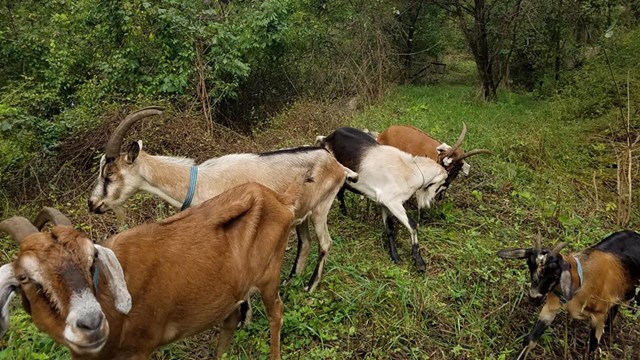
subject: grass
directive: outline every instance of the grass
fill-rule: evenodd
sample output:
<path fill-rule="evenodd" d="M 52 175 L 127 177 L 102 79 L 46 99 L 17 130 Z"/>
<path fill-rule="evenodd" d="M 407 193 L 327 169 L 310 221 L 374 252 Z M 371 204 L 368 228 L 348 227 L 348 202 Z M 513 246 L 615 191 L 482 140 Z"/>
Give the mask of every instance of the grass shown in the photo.
<path fill-rule="evenodd" d="M 447 199 L 425 214 L 420 222 L 419 237 L 427 268 L 425 275 L 417 273 L 411 259 L 408 233 L 400 228 L 398 235 L 399 253 L 404 263 L 393 265 L 383 244 L 383 229 L 378 210 L 369 203 L 354 196 L 348 198 L 349 216 L 340 216 L 335 205 L 329 220 L 329 227 L 334 241 L 321 285 L 314 294 L 306 294 L 302 288 L 312 271 L 315 258 L 313 254 L 304 277 L 296 279 L 281 290 L 285 306 L 282 355 L 286 359 L 509 359 L 519 351 L 523 336 L 531 330 L 539 309 L 528 305 L 523 296 L 528 285 L 525 263 L 500 261 L 495 255 L 498 250 L 509 247 L 529 247 L 536 233 L 542 233 L 548 246 L 567 240 L 572 251 L 594 243 L 614 230 L 615 201 L 613 197 L 615 170 L 608 167 L 612 161 L 606 146 L 596 136 L 608 125 L 601 120 L 566 120 L 557 103 L 538 100 L 532 96 L 503 92 L 498 103 L 486 104 L 475 99 L 475 89 L 467 85 L 450 85 L 397 88 L 381 103 L 345 119 L 345 125 L 381 130 L 392 124 L 411 124 L 452 145 L 465 121 L 469 130 L 464 150 L 479 147 L 491 149 L 496 155 L 470 158 L 471 172 L 468 178 L 459 177 L 449 191 Z M 20 310 L 14 312 L 10 330 L 3 340 L 0 358 L 67 358 L 66 351 L 29 325 L 28 317 Z M 543 337 L 541 343 L 530 355 L 530 359 L 582 358 L 586 350 L 588 327 L 587 322 L 569 320 L 561 314 Z M 268 353 L 268 325 L 260 301 L 256 296 L 252 323 L 237 332 L 227 359 L 265 358 Z M 603 359 L 637 359 L 640 348 L 639 316 L 631 311 L 624 311 L 614 326 L 613 341 L 603 348 Z M 164 348 L 154 355 L 154 359 L 198 359 L 211 357 L 215 332 L 211 331 Z M 282 274 L 287 274 L 295 255 L 294 239 L 286 256 Z M 310 143 L 314 138 L 285 138 L 280 139 L 288 145 Z M 78 209 L 85 203 L 78 201 L 68 206 Z M 407 204 L 410 213 L 415 217 L 415 205 Z"/>

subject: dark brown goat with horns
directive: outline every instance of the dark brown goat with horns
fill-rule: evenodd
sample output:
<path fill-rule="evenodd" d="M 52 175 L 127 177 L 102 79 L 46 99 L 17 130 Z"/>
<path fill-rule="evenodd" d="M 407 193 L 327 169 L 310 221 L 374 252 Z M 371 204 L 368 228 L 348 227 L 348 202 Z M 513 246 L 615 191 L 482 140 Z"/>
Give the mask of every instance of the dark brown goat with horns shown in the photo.
<path fill-rule="evenodd" d="M 295 200 L 304 185 L 302 180 L 292 184 L 283 196 L 259 184 L 247 183 L 231 189 L 205 202 L 158 223 L 140 225 L 112 237 L 102 245 L 94 244 L 55 209 L 46 208 L 34 222 L 40 228 L 50 218 L 55 225 L 50 232 L 41 232 L 24 217 L 13 217 L 0 223 L 0 231 L 7 232 L 20 243 L 20 250 L 15 261 L 0 267 L 0 300 L 1 312 L 0 333 L 4 333 L 8 326 L 8 303 L 14 291 L 22 293 L 24 307 L 38 328 L 69 348 L 74 359 L 145 359 L 159 346 L 187 337 L 223 323 L 215 357 L 220 357 L 229 345 L 242 314 L 240 308 L 252 290 L 257 289 L 261 293 L 269 320 L 272 359 L 280 359 L 280 332 L 284 308 L 279 295 L 280 271 L 295 208 Z"/>

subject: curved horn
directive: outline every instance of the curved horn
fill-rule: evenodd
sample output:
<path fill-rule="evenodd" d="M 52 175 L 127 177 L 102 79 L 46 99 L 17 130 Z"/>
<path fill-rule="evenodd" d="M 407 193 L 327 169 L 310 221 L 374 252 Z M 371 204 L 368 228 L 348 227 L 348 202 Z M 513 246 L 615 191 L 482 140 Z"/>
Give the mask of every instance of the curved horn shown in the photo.
<path fill-rule="evenodd" d="M 536 238 L 534 241 L 534 249 L 539 252 L 541 251 L 541 245 L 542 237 L 540 233 L 538 233 Z"/>
<path fill-rule="evenodd" d="M 450 157 L 461 145 L 466 135 L 467 129 L 466 125 L 463 121 L 463 128 L 461 133 L 458 139 L 454 145 L 447 151 L 443 158 Z"/>
<path fill-rule="evenodd" d="M 554 248 L 550 251 L 549 255 L 558 255 L 558 253 L 568 244 L 565 242 L 563 242 L 559 244 Z"/>
<path fill-rule="evenodd" d="M 51 221 L 56 225 L 63 225 L 72 226 L 71 222 L 66 216 L 56 209 L 51 207 L 44 207 L 36 217 L 32 224 L 39 230 L 41 230 L 47 222 Z"/>
<path fill-rule="evenodd" d="M 8 234 L 12 237 L 19 243 L 25 238 L 29 235 L 39 232 L 37 228 L 27 219 L 19 216 L 15 216 L 0 222 L 0 232 L 4 232 Z"/>
<path fill-rule="evenodd" d="M 475 155 L 482 154 L 493 154 L 493 152 L 487 149 L 475 149 L 461 155 L 453 160 L 453 162 L 458 162 L 463 160 L 468 157 Z"/>
<path fill-rule="evenodd" d="M 146 117 L 154 115 L 161 115 L 163 112 L 163 108 L 158 106 L 150 106 L 134 112 L 125 117 L 125 118 L 118 126 L 112 134 L 105 148 L 105 155 L 107 159 L 111 159 L 116 158 L 119 154 L 121 145 L 125 135 L 134 123 Z"/>

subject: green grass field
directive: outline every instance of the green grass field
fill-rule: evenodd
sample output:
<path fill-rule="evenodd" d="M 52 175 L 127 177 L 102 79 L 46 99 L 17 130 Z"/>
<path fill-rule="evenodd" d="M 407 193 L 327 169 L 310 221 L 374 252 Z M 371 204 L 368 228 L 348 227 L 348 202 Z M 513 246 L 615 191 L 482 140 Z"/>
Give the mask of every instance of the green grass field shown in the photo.
<path fill-rule="evenodd" d="M 329 226 L 334 242 L 320 287 L 314 294 L 304 293 L 303 287 L 314 268 L 309 265 L 303 279 L 297 279 L 281 289 L 285 307 L 282 354 L 285 359 L 509 359 L 519 351 L 522 339 L 531 329 L 540 309 L 528 305 L 525 294 L 528 284 L 528 274 L 525 263 L 501 261 L 495 254 L 500 248 L 529 246 L 538 232 L 544 236 L 543 245 L 551 246 L 561 241 L 569 241 L 568 250 L 577 250 L 594 243 L 615 229 L 615 173 L 610 145 L 598 135 L 612 126 L 605 120 L 566 119 L 562 103 L 538 100 L 532 96 L 503 92 L 498 103 L 488 104 L 476 100 L 474 87 L 462 85 L 435 85 L 397 88 L 381 103 L 342 120 L 342 124 L 382 131 L 390 124 L 412 124 L 450 144 L 455 142 L 464 121 L 469 128 L 464 150 L 480 147 L 491 149 L 495 154 L 470 158 L 471 170 L 467 178 L 460 176 L 448 192 L 447 199 L 423 214 L 419 229 L 420 246 L 428 267 L 425 274 L 417 273 L 411 259 L 409 234 L 398 226 L 398 242 L 402 265 L 393 264 L 384 245 L 382 224 L 377 206 L 355 196 L 348 197 L 349 216 L 340 215 L 335 204 L 329 220 Z M 66 350 L 36 330 L 16 302 L 10 330 L 1 343 L 0 359 L 62 359 L 68 357 Z M 589 328 L 587 322 L 569 320 L 563 313 L 545 333 L 540 345 L 530 355 L 530 359 L 581 359 L 586 353 Z M 611 342 L 603 346 L 602 359 L 640 359 L 640 315 L 624 308 L 615 324 Z M 257 295 L 252 323 L 237 332 L 227 358 L 254 359 L 268 356 L 268 324 Z M 153 359 L 202 359 L 211 357 L 215 339 L 214 331 L 173 344 L 157 352 Z M 293 236 L 282 274 L 288 274 L 296 252 Z M 288 145 L 310 143 L 312 138 L 282 140 Z M 417 217 L 415 204 L 405 204 L 412 216 Z M 83 212 L 84 200 L 70 205 Z M 309 263 L 314 265 L 315 255 L 313 251 Z"/>

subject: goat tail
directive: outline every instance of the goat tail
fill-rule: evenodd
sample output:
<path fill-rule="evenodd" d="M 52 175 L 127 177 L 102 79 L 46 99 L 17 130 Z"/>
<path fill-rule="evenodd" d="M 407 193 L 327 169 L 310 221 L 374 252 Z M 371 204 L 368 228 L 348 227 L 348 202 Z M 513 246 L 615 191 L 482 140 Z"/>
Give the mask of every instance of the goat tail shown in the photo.
<path fill-rule="evenodd" d="M 358 173 L 342 165 L 341 165 L 343 168 L 345 172 L 346 176 L 345 180 L 346 182 L 355 183 L 358 181 Z"/>

